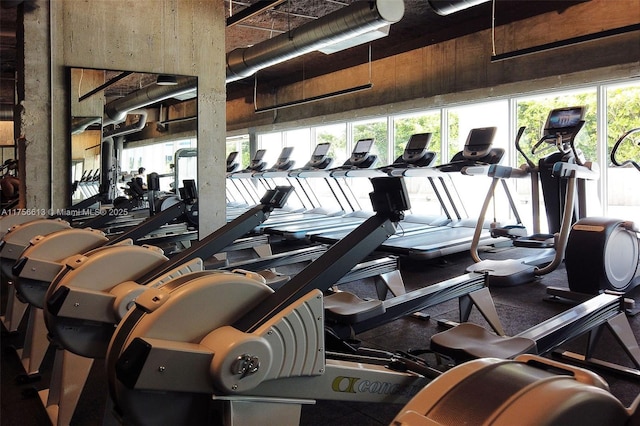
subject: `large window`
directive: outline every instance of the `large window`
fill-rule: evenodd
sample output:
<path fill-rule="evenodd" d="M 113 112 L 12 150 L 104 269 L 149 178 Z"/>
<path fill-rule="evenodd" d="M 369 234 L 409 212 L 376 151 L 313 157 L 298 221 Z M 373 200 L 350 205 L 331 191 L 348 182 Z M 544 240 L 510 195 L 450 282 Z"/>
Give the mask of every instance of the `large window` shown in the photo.
<path fill-rule="evenodd" d="M 269 133 L 261 134 L 258 139 L 258 149 L 262 149 L 266 150 L 264 155 L 263 160 L 266 164 L 266 168 L 272 167 L 276 161 L 282 149 L 282 132 L 275 132 Z"/>
<path fill-rule="evenodd" d="M 316 145 L 322 143 L 330 143 L 330 148 L 328 156 L 333 159 L 333 166 L 337 166 L 343 164 L 347 159 L 349 154 L 347 152 L 347 127 L 346 123 L 340 123 L 329 125 L 319 126 L 314 128 Z"/>
<path fill-rule="evenodd" d="M 227 156 L 233 152 L 238 152 L 238 156 L 236 160 L 239 164 L 238 169 L 243 169 L 250 164 L 250 150 L 249 135 L 239 135 L 241 136 L 228 137 L 226 140 L 226 150 Z"/>
<path fill-rule="evenodd" d="M 372 152 L 379 157 L 378 166 L 390 164 L 401 154 L 411 133 L 431 132 L 433 136 L 429 149 L 438 154 L 437 164 L 447 163 L 462 149 L 471 129 L 480 127 L 497 126 L 497 131 L 493 146 L 506 150 L 502 164 L 518 167 L 524 163 L 524 159 L 515 149 L 514 138 L 520 125 L 526 127 L 520 143 L 527 154 L 541 136 L 548 113 L 554 108 L 581 105 L 586 107 L 585 123 L 575 140 L 576 148 L 582 152 L 586 160 L 600 164 L 600 180 L 587 184 L 587 214 L 614 216 L 640 222 L 640 193 L 636 189 L 640 181 L 640 173 L 634 169 L 612 167 L 609 156 L 614 143 L 624 132 L 640 125 L 640 84 L 627 82 L 529 95 L 524 95 L 433 109 L 326 124 L 300 129 L 258 134 L 258 148 L 267 148 L 269 163 L 274 162 L 282 147 L 293 146 L 297 168 L 303 166 L 315 144 L 327 142 L 331 143 L 330 155 L 334 160 L 332 167 L 344 164 L 358 139 L 374 138 L 375 142 Z M 486 191 L 488 179 L 481 177 L 455 176 L 454 191 L 457 191 L 469 217 L 475 217 Z M 439 205 L 425 179 L 411 178 L 406 180 L 414 208 L 432 215 Z M 516 206 L 526 225 L 532 224 L 531 205 L 531 186 L 528 179 L 515 179 L 509 182 Z M 500 188 L 491 212 L 494 216 L 512 218 L 507 200 Z M 629 142 L 624 154 L 638 159 L 637 135 L 634 144 Z M 358 183 L 356 190 L 361 197 L 369 190 Z M 547 224 L 544 213 L 541 218 L 543 233 Z"/>
<path fill-rule="evenodd" d="M 436 153 L 439 164 L 441 157 L 441 151 L 440 147 L 441 141 L 441 114 L 440 110 L 422 112 L 396 116 L 393 121 L 394 125 L 394 146 L 393 150 L 395 159 L 401 156 L 411 135 L 421 133 L 431 133 L 432 136 L 428 150 Z"/>
<path fill-rule="evenodd" d="M 501 164 L 508 164 L 508 154 L 510 149 L 509 132 L 509 104 L 507 100 L 501 100 L 488 102 L 476 103 L 447 109 L 447 145 L 448 159 L 444 163 L 459 158 L 472 129 L 496 127 L 496 132 L 492 144 L 492 148 L 500 148 L 505 150 Z M 471 176 L 452 173 L 451 177 L 460 200 L 460 205 L 464 210 L 463 216 L 472 217 L 477 217 L 490 182 L 485 176 Z M 510 217 L 505 197 L 496 197 L 496 203 L 495 208 L 501 217 Z"/>
<path fill-rule="evenodd" d="M 636 224 L 640 224 L 640 192 L 638 188 L 640 184 L 640 172 L 630 165 L 625 167 L 617 167 L 612 163 L 610 158 L 612 149 L 617 140 L 628 131 L 640 127 L 640 85 L 636 83 L 612 86 L 606 90 L 607 109 L 606 114 L 607 120 L 606 139 L 607 143 L 606 158 L 602 162 L 603 168 L 606 172 L 606 183 L 607 215 L 626 220 L 633 220 Z M 631 135 L 620 144 L 616 157 L 618 161 L 632 160 L 640 164 L 640 132 Z"/>
<path fill-rule="evenodd" d="M 389 151 L 387 119 L 383 118 L 358 122 L 354 122 L 352 128 L 353 129 L 352 148 L 353 148 L 358 140 L 370 138 L 374 138 L 374 144 L 370 152 L 378 156 L 378 165 L 382 166 L 389 164 Z"/>
<path fill-rule="evenodd" d="M 295 168 L 303 167 L 309 160 L 311 155 L 311 133 L 309 128 L 303 128 L 284 132 L 283 133 L 284 147 L 293 147 L 293 150 L 291 154 L 291 160 L 293 160 Z"/>
<path fill-rule="evenodd" d="M 125 182 L 137 174 L 139 168 L 144 167 L 147 175 L 153 172 L 160 174 L 160 189 L 164 191 L 173 191 L 175 186 L 175 155 L 179 150 L 187 148 L 196 148 L 197 143 L 195 138 L 189 138 L 155 144 L 123 149 L 122 158 L 120 162 L 122 179 Z M 179 166 L 180 174 L 179 181 L 186 179 L 196 179 L 197 169 L 197 164 L 196 157 L 191 157 L 187 160 L 185 156 Z"/>

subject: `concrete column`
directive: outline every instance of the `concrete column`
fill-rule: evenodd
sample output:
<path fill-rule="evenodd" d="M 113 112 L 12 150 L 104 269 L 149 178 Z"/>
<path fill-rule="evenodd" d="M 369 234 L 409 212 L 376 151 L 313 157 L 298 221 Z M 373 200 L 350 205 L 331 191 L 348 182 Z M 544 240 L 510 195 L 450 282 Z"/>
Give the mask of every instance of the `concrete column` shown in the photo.
<path fill-rule="evenodd" d="M 49 49 L 49 23 L 50 1 L 36 0 L 30 3 L 27 11 L 23 2 L 19 7 L 17 33 L 18 74 L 17 79 L 17 107 L 15 112 L 16 138 L 19 142 L 20 160 L 21 168 L 20 173 L 24 207 L 31 209 L 48 209 L 51 205 L 51 188 L 53 184 L 51 178 L 51 92 L 50 88 L 51 68 Z"/>

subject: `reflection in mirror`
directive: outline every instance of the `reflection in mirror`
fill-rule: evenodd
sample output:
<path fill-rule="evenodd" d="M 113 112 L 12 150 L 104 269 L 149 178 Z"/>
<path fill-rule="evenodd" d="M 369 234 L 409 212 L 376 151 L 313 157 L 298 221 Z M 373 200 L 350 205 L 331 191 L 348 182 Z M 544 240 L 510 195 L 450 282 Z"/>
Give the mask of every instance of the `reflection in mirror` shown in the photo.
<path fill-rule="evenodd" d="M 138 199 L 134 207 L 143 209 L 163 197 L 179 198 L 182 181 L 186 179 L 197 181 L 196 171 L 197 123 L 197 77 L 107 70 L 69 68 L 70 91 L 71 167 L 72 191 L 71 200 L 74 205 L 115 204 Z M 160 178 L 160 187 L 147 192 L 145 176 L 156 172 Z M 176 166 L 177 153 L 185 149 L 189 149 L 192 164 Z M 180 177 L 175 173 L 180 168 Z"/>
<path fill-rule="evenodd" d="M 73 201 L 78 201 L 92 197 L 99 192 L 99 184 L 98 175 L 100 167 L 101 139 L 101 117 L 96 116 L 92 117 L 72 117 L 71 126 L 71 176 L 73 184 Z"/>

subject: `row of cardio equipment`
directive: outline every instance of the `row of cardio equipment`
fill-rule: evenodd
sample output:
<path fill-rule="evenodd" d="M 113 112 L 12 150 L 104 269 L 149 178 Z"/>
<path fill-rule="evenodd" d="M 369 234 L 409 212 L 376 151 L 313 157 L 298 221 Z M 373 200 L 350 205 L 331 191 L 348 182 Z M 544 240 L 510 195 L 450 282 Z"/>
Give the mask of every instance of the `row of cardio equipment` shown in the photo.
<path fill-rule="evenodd" d="M 463 150 L 455 155 L 450 163 L 434 167 L 436 155 L 428 150 L 431 134 L 416 134 L 411 137 L 402 155 L 389 166 L 374 168 L 378 158 L 370 152 L 373 139 L 358 140 L 350 158 L 341 166 L 330 169 L 329 144 L 319 144 L 308 163 L 300 169 L 293 169 L 290 158 L 292 147 L 284 148 L 274 166 L 268 170 L 263 160 L 264 150 L 259 150 L 248 168 L 237 172 L 236 153 L 231 153 L 227 161 L 228 183 L 237 189 L 236 193 L 248 194 L 261 184 L 264 189 L 274 185 L 268 181 L 285 178 L 300 198 L 314 192 L 310 178 L 323 177 L 326 185 L 338 187 L 332 191 L 339 204 L 337 193 L 346 194 L 350 190 L 346 178 L 382 176 L 426 177 L 441 203 L 442 215 L 406 215 L 399 227 L 399 231 L 378 248 L 384 252 L 422 259 L 427 259 L 470 249 L 474 264 L 467 270 L 489 273 L 491 286 L 512 286 L 531 281 L 556 269 L 567 258 L 571 292 L 593 294 L 603 289 L 626 292 L 640 284 L 637 236 L 632 222 L 613 219 L 588 217 L 586 213 L 586 181 L 599 178 L 598 165 L 587 161 L 575 144 L 575 139 L 582 127 L 585 108 L 578 106 L 553 110 L 549 113 L 541 138 L 533 145 L 530 154 L 520 146 L 525 128 L 519 129 L 514 146 L 527 162 L 517 169 L 499 164 L 505 151 L 491 146 L 496 128 L 473 129 L 469 134 Z M 345 208 L 330 211 L 311 202 L 311 208 L 306 210 L 277 210 L 255 231 L 294 239 L 305 238 L 314 242 L 334 244 L 372 213 L 366 209 L 345 213 Z M 488 175 L 492 180 L 477 220 L 462 217 L 451 194 L 456 192 L 449 177 L 451 172 Z M 532 202 L 533 234 L 529 234 L 522 222 L 506 181 L 530 178 Z M 537 250 L 523 258 L 495 261 L 481 259 L 478 249 L 482 244 L 494 244 L 508 239 L 517 247 Z M 504 187 L 516 224 L 502 228 L 485 219 L 498 185 Z M 233 217 L 244 208 L 241 203 L 228 202 L 228 216 Z M 545 214 L 548 225 L 547 233 L 541 233 L 541 218 Z M 620 138 L 612 155 L 616 153 L 621 142 L 630 138 L 633 130 Z M 569 294 L 551 289 L 553 295 Z M 591 269 L 582 268 L 583 263 L 591 265 Z M 539 208 L 542 198 L 545 211 Z"/>
<path fill-rule="evenodd" d="M 106 351 L 110 396 L 114 406 L 107 417 L 133 424 L 209 424 L 222 417 L 227 424 L 254 424 L 258 421 L 279 424 L 297 424 L 301 406 L 316 399 L 405 403 L 415 394 L 423 395 L 426 390 L 443 389 L 442 383 L 462 381 L 459 368 L 444 374 L 412 355 L 356 347 L 340 330 L 346 327 L 360 332 L 443 300 L 441 295 L 457 286 L 455 279 L 384 301 L 375 301 L 356 313 L 345 313 L 338 300 L 335 304 L 337 311 L 332 313 L 329 287 L 395 232 L 410 204 L 402 178 L 375 177 L 370 197 L 375 213 L 278 290 L 270 289 L 260 277 L 244 272 L 203 271 L 194 257 L 195 266 L 187 266 L 185 257 L 172 262 L 155 252 L 156 260 L 145 267 L 134 257 L 127 255 L 130 268 L 138 267 L 137 277 L 125 280 L 117 293 L 104 293 L 94 300 L 79 298 L 90 294 L 74 291 L 72 279 L 97 280 L 102 274 L 88 265 L 105 251 L 96 249 L 95 255 L 70 257 L 48 267 L 59 270 L 53 281 L 65 280 L 48 286 L 44 308 L 50 335 L 64 348 L 103 347 L 109 341 Z M 503 375 L 491 374 L 494 385 L 513 382 L 515 371 L 525 378 L 519 382 L 540 381 L 539 391 L 557 398 L 546 409 L 531 413 L 515 403 L 500 411 L 499 400 L 489 409 L 468 413 L 477 417 L 489 411 L 506 421 L 526 415 L 537 415 L 536 424 L 573 418 L 581 424 L 621 423 L 634 414 L 605 392 L 602 380 L 577 368 L 563 367 L 574 375 L 561 377 L 559 388 L 546 385 L 558 366 L 536 357 L 512 361 L 482 360 L 475 368 L 483 372 L 490 369 L 506 371 Z M 564 315 L 510 342 L 515 351 L 545 353 L 566 339 L 566 332 L 582 321 L 593 329 L 612 323 L 621 334 L 625 347 L 638 367 L 639 357 L 624 326 L 625 316 L 618 296 L 603 294 L 567 311 Z M 289 191 L 279 188 L 268 191 L 259 204 L 213 234 L 212 242 L 254 229 L 258 222 L 285 204 Z M 437 404 L 433 401 L 467 401 L 478 384 L 440 398 L 415 399 L 395 420 L 396 424 L 416 424 L 428 412 L 437 412 L 441 423 L 455 412 L 454 405 Z M 461 315 L 475 303 L 484 313 L 496 310 L 486 301 L 485 273 L 472 273 L 481 286 L 465 293 L 457 289 L 461 304 Z M 585 405 L 560 406 L 560 392 L 580 392 Z M 90 323 L 77 311 L 97 310 L 105 317 Z M 521 404 L 535 398 L 532 391 L 518 393 Z M 464 363 L 460 368 L 470 376 L 472 364 Z M 504 335 L 498 321 L 495 333 Z M 428 403 L 438 407 L 427 411 Z M 73 356 L 62 348 L 63 356 Z"/>
<path fill-rule="evenodd" d="M 416 134 L 411 137 L 402 154 L 390 165 L 376 168 L 377 156 L 370 152 L 374 139 L 364 139 L 357 142 L 349 159 L 342 166 L 330 168 L 331 161 L 327 157 L 330 144 L 319 144 L 308 163 L 300 169 L 277 169 L 259 170 L 254 166 L 260 162 L 254 160 L 249 168 L 228 174 L 229 186 L 237 188 L 236 193 L 250 194 L 255 186 L 269 187 L 269 180 L 284 179 L 295 188 L 298 197 L 309 201 L 310 208 L 303 210 L 275 212 L 257 231 L 290 239 L 307 239 L 323 243 L 335 243 L 373 213 L 370 208 L 361 208 L 348 182 L 348 177 L 357 180 L 379 176 L 421 177 L 426 179 L 440 205 L 433 214 L 407 214 L 400 225 L 399 232 L 384 242 L 381 248 L 389 253 L 423 259 L 437 258 L 444 255 L 469 250 L 476 221 L 467 216 L 463 203 L 453 185 L 451 175 L 474 166 L 485 168 L 500 161 L 504 153 L 502 149 L 492 147 L 496 127 L 472 129 L 469 134 L 463 150 L 455 155 L 450 163 L 434 166 L 437 156 L 429 150 L 431 133 Z M 314 201 L 320 198 L 313 194 L 325 184 L 339 206 L 336 210 Z M 285 159 L 290 147 L 284 149 L 277 164 L 291 164 Z M 239 209 L 234 203 L 229 203 L 228 217 L 233 217 Z M 491 239 L 487 228 L 481 233 L 481 240 L 488 243 Z"/>

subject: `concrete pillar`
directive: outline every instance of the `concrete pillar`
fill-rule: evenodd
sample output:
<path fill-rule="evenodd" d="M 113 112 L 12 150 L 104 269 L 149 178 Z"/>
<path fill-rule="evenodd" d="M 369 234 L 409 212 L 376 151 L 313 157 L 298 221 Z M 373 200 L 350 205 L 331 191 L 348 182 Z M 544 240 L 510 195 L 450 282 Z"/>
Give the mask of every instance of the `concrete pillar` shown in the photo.
<path fill-rule="evenodd" d="M 48 209 L 51 205 L 51 114 L 51 92 L 50 88 L 51 68 L 49 49 L 49 23 L 50 1 L 37 0 L 30 3 L 28 10 L 23 2 L 19 7 L 17 31 L 18 35 L 17 40 L 18 71 L 17 80 L 17 106 L 14 119 L 19 152 L 21 156 L 20 163 L 21 167 L 20 174 L 24 206 L 30 209 Z"/>

